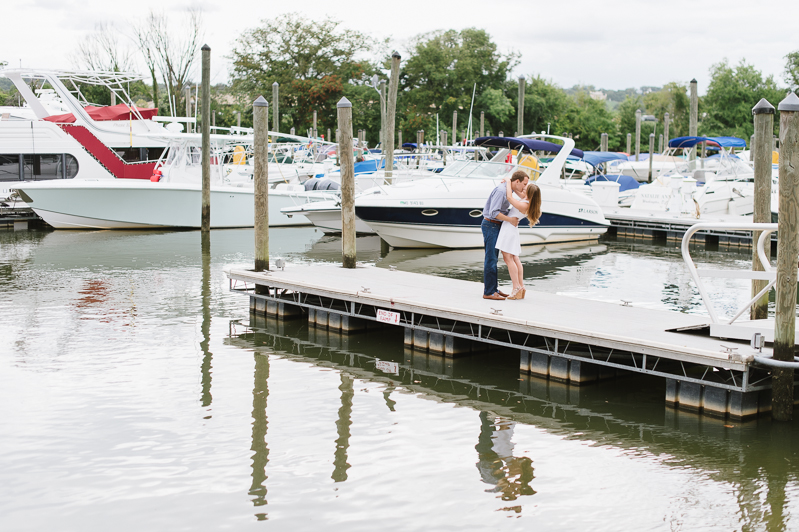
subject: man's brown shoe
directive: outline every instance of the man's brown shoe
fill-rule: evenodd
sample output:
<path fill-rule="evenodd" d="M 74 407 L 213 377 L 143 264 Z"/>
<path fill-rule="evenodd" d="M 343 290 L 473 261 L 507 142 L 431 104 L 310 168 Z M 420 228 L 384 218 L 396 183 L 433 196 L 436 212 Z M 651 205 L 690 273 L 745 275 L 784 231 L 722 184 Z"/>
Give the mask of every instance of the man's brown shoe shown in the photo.
<path fill-rule="evenodd" d="M 498 290 L 496 293 L 505 298 L 509 297 L 509 294 L 507 294 L 503 292 Z"/>
<path fill-rule="evenodd" d="M 483 295 L 483 299 L 494 300 L 502 300 L 506 299 L 498 292 L 493 293 L 495 294 L 487 295 Z"/>

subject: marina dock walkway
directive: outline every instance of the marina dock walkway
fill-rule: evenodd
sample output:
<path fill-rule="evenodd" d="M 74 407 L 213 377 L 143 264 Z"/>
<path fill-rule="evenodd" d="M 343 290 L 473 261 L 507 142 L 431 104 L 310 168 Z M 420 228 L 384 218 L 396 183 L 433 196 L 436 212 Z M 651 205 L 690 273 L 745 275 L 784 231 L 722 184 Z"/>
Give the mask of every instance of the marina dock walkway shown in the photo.
<path fill-rule="evenodd" d="M 755 351 L 746 344 L 712 338 L 702 332 L 709 320 L 705 317 L 605 302 L 580 299 L 528 290 L 525 300 L 511 301 L 483 300 L 481 283 L 364 266 L 348 270 L 332 264 L 303 265 L 288 264 L 286 269 L 257 273 L 236 268 L 228 272 L 232 290 L 250 296 L 251 311 L 284 317 L 307 316 L 310 324 L 353 332 L 383 323 L 404 327 L 406 345 L 454 356 L 495 346 L 519 349 L 521 371 L 574 384 L 583 384 L 633 371 L 666 378 L 666 403 L 682 408 L 738 418 L 752 416 L 769 407 L 770 379 L 767 372 L 750 363 Z M 260 293 L 256 295 L 255 284 L 261 285 Z"/>

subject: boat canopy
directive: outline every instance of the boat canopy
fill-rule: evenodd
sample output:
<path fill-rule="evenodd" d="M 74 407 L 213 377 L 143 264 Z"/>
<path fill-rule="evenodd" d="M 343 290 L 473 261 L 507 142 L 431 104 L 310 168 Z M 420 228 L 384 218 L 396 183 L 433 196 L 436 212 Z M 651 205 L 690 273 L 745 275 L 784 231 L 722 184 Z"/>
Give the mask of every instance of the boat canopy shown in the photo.
<path fill-rule="evenodd" d="M 584 181 L 587 186 L 597 181 L 616 182 L 620 184 L 619 192 L 636 189 L 639 188 L 640 184 L 634 177 L 621 174 L 616 174 L 614 175 L 595 175 L 591 176 Z"/>
<path fill-rule="evenodd" d="M 713 137 L 691 136 L 684 136 L 671 139 L 668 144 L 670 148 L 690 148 L 704 141 L 712 145 L 733 148 L 746 148 L 746 143 L 743 139 L 735 137 Z"/>
<path fill-rule="evenodd" d="M 131 113 L 131 109 L 138 111 L 142 119 L 149 119 L 158 114 L 158 108 L 138 108 L 134 106 L 130 108 L 125 104 L 116 104 L 118 105 L 104 107 L 88 106 L 84 107 L 84 109 L 94 121 L 125 121 L 130 119 L 139 120 L 135 113 Z M 45 120 L 57 123 L 75 123 L 75 117 L 71 112 L 66 114 L 49 116 L 43 119 Z"/>
<path fill-rule="evenodd" d="M 543 151 L 553 153 L 557 153 L 562 149 L 561 145 L 545 141 L 533 139 L 523 139 L 512 137 L 479 137 L 474 142 L 476 146 L 503 148 L 526 151 Z M 584 158 L 584 152 L 576 148 L 571 151 L 571 155 L 581 158 Z"/>
<path fill-rule="evenodd" d="M 615 160 L 627 160 L 627 156 L 625 154 L 616 152 L 588 151 L 584 151 L 583 160 L 589 164 L 595 167 L 603 163 Z"/>

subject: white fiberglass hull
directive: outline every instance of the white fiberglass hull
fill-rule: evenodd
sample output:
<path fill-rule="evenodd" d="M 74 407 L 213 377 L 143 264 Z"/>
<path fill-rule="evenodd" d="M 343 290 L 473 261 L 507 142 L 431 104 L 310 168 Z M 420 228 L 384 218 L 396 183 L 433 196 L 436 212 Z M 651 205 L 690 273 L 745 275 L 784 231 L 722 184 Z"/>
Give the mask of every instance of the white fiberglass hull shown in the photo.
<path fill-rule="evenodd" d="M 364 195 L 356 198 L 356 214 L 390 245 L 399 248 L 451 248 L 455 249 L 480 248 L 484 246 L 481 227 L 483 206 L 495 183 L 460 181 L 438 182 L 431 180 L 387 187 L 380 193 Z M 539 224 L 529 228 L 524 220 L 519 229 L 522 245 L 581 241 L 597 239 L 606 232 L 609 225 L 595 201 L 586 195 L 574 193 L 563 186 L 542 185 L 542 215 Z"/>
<path fill-rule="evenodd" d="M 55 181 L 26 184 L 18 187 L 24 197 L 29 199 L 30 207 L 49 224 L 57 229 L 131 229 L 154 228 L 199 228 L 201 224 L 201 189 L 198 185 L 182 184 L 152 183 L 148 181 L 116 180 L 112 181 Z M 254 226 L 254 197 L 252 189 L 229 187 L 211 187 L 211 228 L 250 227 Z M 270 190 L 269 201 L 269 226 L 310 225 L 309 220 L 302 215 L 289 218 L 281 213 L 279 209 L 329 197 L 315 192 L 292 193 Z"/>

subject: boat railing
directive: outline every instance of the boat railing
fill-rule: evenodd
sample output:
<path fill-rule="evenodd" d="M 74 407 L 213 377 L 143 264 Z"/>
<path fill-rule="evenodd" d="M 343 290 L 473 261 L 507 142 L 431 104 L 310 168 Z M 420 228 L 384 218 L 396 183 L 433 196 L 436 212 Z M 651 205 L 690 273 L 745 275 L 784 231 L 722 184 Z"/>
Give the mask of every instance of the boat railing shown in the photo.
<path fill-rule="evenodd" d="M 778 224 L 772 223 L 709 223 L 697 223 L 686 231 L 682 239 L 681 250 L 684 262 L 691 276 L 699 291 L 701 297 L 711 319 L 714 324 L 722 323 L 702 280 L 703 277 L 758 280 L 767 281 L 766 286 L 755 295 L 744 305 L 739 308 L 732 318 L 726 321 L 726 325 L 731 325 L 775 286 L 777 276 L 765 251 L 765 244 L 771 245 L 771 235 L 778 230 Z M 690 247 L 690 240 L 695 233 L 705 230 L 728 231 L 762 231 L 756 243 L 756 250 L 764 271 L 757 271 L 737 269 L 711 269 L 697 268 L 691 256 Z"/>

